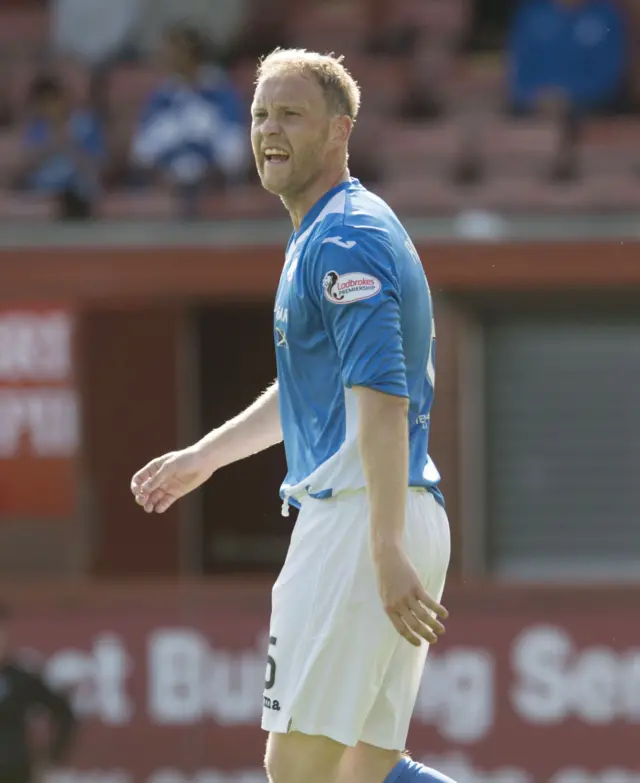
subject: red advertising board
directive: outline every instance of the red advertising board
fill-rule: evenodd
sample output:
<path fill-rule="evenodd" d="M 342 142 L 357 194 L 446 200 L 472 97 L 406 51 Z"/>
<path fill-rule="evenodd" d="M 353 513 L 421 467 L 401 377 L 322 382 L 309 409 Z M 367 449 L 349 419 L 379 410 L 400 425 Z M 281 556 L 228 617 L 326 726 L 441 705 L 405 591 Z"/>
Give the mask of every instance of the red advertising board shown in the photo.
<path fill-rule="evenodd" d="M 74 461 L 78 445 L 78 404 L 74 382 L 73 337 L 74 321 L 72 312 L 66 307 L 53 304 L 31 304 L 17 304 L 0 309 L 0 517 L 37 516 L 42 517 L 60 517 L 72 513 L 75 503 Z"/>
<path fill-rule="evenodd" d="M 408 743 L 413 755 L 452 775 L 459 783 L 637 783 L 640 779 L 639 727 L 640 723 L 640 645 L 638 641 L 639 597 L 606 601 L 595 590 L 582 593 L 519 590 L 515 593 L 477 590 L 451 590 L 447 600 L 452 615 L 445 639 L 431 652 Z M 56 783 L 74 783 L 89 779 L 94 783 L 265 783 L 261 767 L 264 737 L 259 727 L 268 630 L 268 586 L 261 600 L 218 600 L 123 600 L 63 608 L 31 609 L 20 615 L 15 631 L 22 646 L 38 651 L 49 679 L 70 690 L 83 723 L 71 765 L 53 776 Z"/>

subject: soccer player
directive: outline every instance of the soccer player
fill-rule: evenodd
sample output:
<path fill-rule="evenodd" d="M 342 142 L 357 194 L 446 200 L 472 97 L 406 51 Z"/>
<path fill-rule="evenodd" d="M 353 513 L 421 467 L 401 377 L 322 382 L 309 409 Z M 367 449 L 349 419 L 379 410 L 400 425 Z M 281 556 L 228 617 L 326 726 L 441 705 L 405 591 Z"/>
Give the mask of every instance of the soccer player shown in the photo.
<path fill-rule="evenodd" d="M 252 109 L 252 146 L 263 187 L 282 198 L 294 225 L 275 301 L 274 322 L 277 380 L 253 405 L 194 445 L 153 460 L 132 478 L 132 492 L 147 512 L 163 512 L 223 466 L 284 441 L 289 471 L 280 491 L 286 516 L 290 504 L 300 509 L 285 563 L 273 589 L 270 639 L 262 727 L 269 732 L 265 767 L 272 783 L 395 783 L 452 781 L 404 755 L 406 739 L 429 644 L 437 640 L 448 612 L 440 605 L 450 554 L 449 528 L 436 469 L 427 454 L 434 376 L 435 338 L 431 298 L 422 265 L 413 244 L 392 210 L 348 174 L 348 142 L 360 105 L 359 88 L 339 59 L 300 50 L 276 50 L 260 63 Z M 380 154 L 393 155 L 393 148 L 380 148 Z"/>

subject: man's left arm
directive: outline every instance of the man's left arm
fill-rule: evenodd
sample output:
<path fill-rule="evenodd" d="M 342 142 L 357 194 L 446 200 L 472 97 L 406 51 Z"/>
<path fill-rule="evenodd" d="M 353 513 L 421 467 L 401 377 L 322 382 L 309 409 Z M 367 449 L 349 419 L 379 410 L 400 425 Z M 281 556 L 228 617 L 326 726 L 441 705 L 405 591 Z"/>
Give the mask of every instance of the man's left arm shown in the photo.
<path fill-rule="evenodd" d="M 363 386 L 354 387 L 358 400 L 359 422 L 359 448 L 367 486 L 371 518 L 371 542 L 374 558 L 391 548 L 402 549 L 407 496 L 409 451 L 407 418 L 408 414 L 408 398 L 389 394 Z"/>
<path fill-rule="evenodd" d="M 446 618 L 446 610 L 427 593 L 405 549 L 404 536 L 408 482 L 408 399 L 364 387 L 356 387 L 359 415 L 359 446 L 369 501 L 371 553 L 378 581 L 380 595 L 385 611 L 400 634 L 412 644 L 419 647 L 422 638 L 429 643 L 437 643 L 437 635 L 445 629 L 433 613 Z"/>
<path fill-rule="evenodd" d="M 427 594 L 405 551 L 404 540 L 409 454 L 408 429 L 408 395 L 400 313 L 400 294 L 391 249 L 380 239 L 371 240 L 361 231 L 347 242 L 341 237 L 325 239 L 316 264 L 315 287 L 325 326 L 338 351 L 344 387 L 353 389 L 358 401 L 359 428 L 359 446 L 370 507 L 370 530 L 371 550 L 384 608 L 398 632 L 414 645 L 419 645 L 421 638 L 433 643 L 443 628 L 432 612 L 444 617 L 447 612 Z"/>

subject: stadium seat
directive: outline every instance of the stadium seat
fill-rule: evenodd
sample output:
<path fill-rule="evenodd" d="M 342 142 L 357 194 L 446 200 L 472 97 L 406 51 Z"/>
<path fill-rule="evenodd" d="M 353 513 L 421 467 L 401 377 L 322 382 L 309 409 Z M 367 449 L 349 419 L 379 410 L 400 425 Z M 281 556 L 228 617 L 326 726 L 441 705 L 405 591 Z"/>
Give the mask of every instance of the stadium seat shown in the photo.
<path fill-rule="evenodd" d="M 4 53 L 26 55 L 41 54 L 45 52 L 47 47 L 49 30 L 49 19 L 46 9 L 26 3 L 21 7 L 0 9 L 0 48 Z"/>
<path fill-rule="evenodd" d="M 415 27 L 427 29 L 438 35 L 445 35 L 450 39 L 459 39 L 470 24 L 472 4 L 469 0 L 415 0 L 395 0 L 391 3 L 386 0 L 370 0 L 370 12 L 374 28 L 379 31 L 386 28 Z"/>
<path fill-rule="evenodd" d="M 98 213 L 101 218 L 108 220 L 147 219 L 172 219 L 177 213 L 176 203 L 173 197 L 166 192 L 153 190 L 119 191 L 106 194 L 99 204 Z"/>
<path fill-rule="evenodd" d="M 264 190 L 261 186 L 257 185 L 242 185 L 205 197 L 202 203 L 201 214 L 204 219 L 219 220 L 251 219 L 265 217 L 279 217 L 283 219 L 287 219 L 286 213 L 279 199 Z"/>
<path fill-rule="evenodd" d="M 0 219 L 6 219 L 35 222 L 54 219 L 57 210 L 55 202 L 47 197 L 16 194 L 5 192 L 0 192 Z"/>
<path fill-rule="evenodd" d="M 542 173 L 549 164 L 557 148 L 558 140 L 558 131 L 556 126 L 550 122 L 530 120 L 505 120 L 495 116 L 487 122 L 482 129 L 482 149 L 487 171 L 492 174 L 509 175 L 517 176 L 523 174 L 536 175 Z"/>
<path fill-rule="evenodd" d="M 448 215 L 456 211 L 460 201 L 459 189 L 451 182 L 446 180 L 419 176 L 406 176 L 384 182 L 377 188 L 377 192 L 402 216 L 407 216 L 427 218 Z"/>
<path fill-rule="evenodd" d="M 628 174 L 637 168 L 640 164 L 640 121 L 626 119 L 608 119 L 592 120 L 587 123 L 580 135 L 579 145 L 581 168 L 586 175 L 600 176 L 610 174 Z"/>
<path fill-rule="evenodd" d="M 404 92 L 403 77 L 403 65 L 397 59 L 390 57 L 372 57 L 360 55 L 349 57 L 348 68 L 362 89 L 363 105 L 367 112 L 382 112 L 387 116 L 391 116 L 396 113 L 402 96 Z"/>
<path fill-rule="evenodd" d="M 360 51 L 369 34 L 369 18 L 366 6 L 358 0 L 342 0 L 338 2 L 326 3 L 314 1 L 296 4 L 292 9 L 287 31 L 294 45 L 316 51 L 332 51 L 338 54 L 349 55 Z"/>
<path fill-rule="evenodd" d="M 21 132 L 15 129 L 11 129 L 0 132 L 0 181 L 6 181 L 6 176 L 15 170 L 16 165 L 20 159 L 22 144 Z"/>
<path fill-rule="evenodd" d="M 108 88 L 108 104 L 112 111 L 122 113 L 138 115 L 151 91 L 157 86 L 161 78 L 161 73 L 158 68 L 151 66 L 119 65 L 113 69 L 109 75 Z"/>

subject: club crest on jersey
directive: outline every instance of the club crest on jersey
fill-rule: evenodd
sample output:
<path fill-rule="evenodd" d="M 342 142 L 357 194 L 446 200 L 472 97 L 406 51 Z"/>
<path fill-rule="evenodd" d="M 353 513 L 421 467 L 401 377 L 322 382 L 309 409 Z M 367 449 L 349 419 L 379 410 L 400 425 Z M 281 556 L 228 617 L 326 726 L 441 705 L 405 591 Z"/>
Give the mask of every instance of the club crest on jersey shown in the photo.
<path fill-rule="evenodd" d="M 343 305 L 371 298 L 381 291 L 381 282 L 376 278 L 365 273 L 353 272 L 340 275 L 334 271 L 330 271 L 325 275 L 323 282 L 324 296 L 330 302 Z"/>

